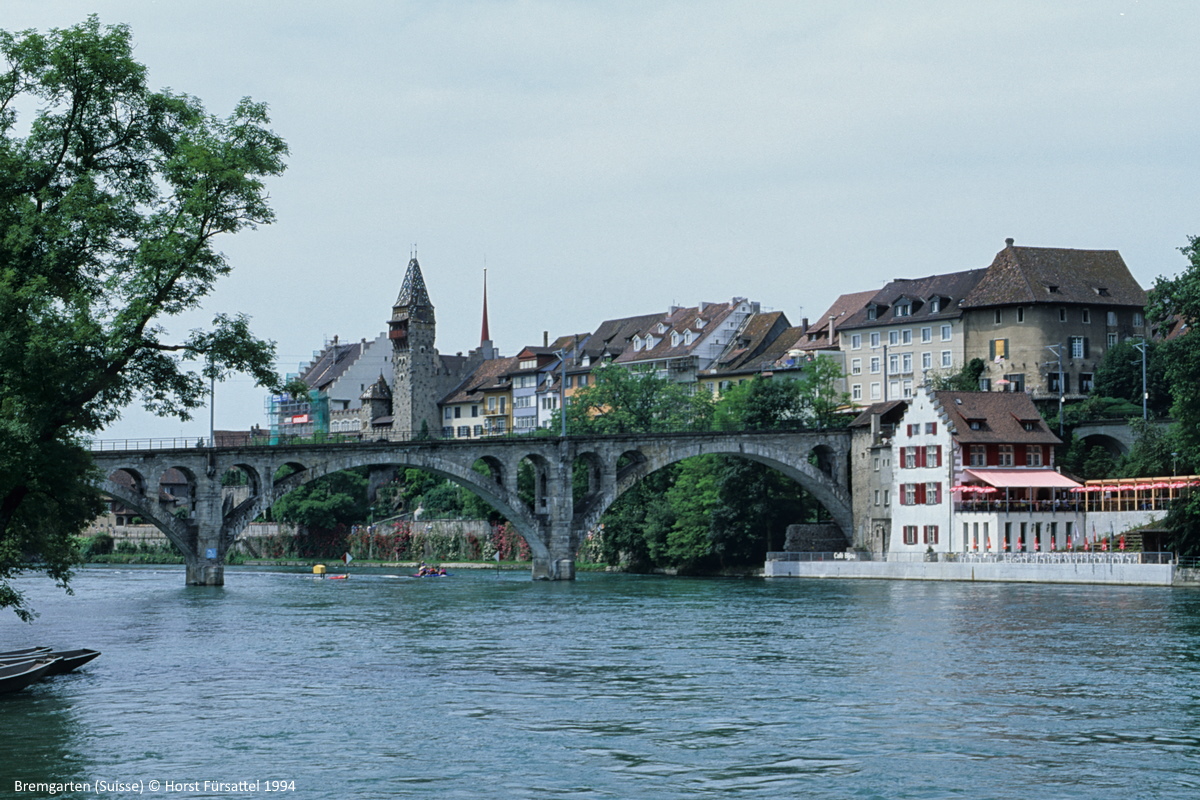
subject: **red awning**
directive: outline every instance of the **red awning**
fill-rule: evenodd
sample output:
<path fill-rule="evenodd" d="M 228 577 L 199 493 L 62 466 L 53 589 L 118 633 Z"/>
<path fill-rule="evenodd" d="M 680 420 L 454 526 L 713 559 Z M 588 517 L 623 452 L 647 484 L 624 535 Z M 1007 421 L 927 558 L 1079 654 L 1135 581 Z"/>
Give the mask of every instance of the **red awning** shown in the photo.
<path fill-rule="evenodd" d="M 993 486 L 1000 488 L 1074 488 L 1082 485 L 1051 469 L 1017 469 L 1003 470 L 981 469 L 968 469 L 966 473 Z"/>

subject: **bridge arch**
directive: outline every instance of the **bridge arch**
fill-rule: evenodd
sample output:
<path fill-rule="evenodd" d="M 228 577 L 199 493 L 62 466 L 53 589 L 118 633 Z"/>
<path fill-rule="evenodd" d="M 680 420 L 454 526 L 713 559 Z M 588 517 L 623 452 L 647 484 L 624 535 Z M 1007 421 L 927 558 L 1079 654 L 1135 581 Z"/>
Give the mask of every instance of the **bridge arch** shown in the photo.
<path fill-rule="evenodd" d="M 604 490 L 589 498 L 576 511 L 572 545 L 578 547 L 586 531 L 598 524 L 600 517 L 622 496 L 644 478 L 672 464 L 700 455 L 722 455 L 742 458 L 763 464 L 793 480 L 812 495 L 830 514 L 847 539 L 853 527 L 849 492 L 835 480 L 838 470 L 837 452 L 827 444 L 820 444 L 801 454 L 765 441 L 739 441 L 722 438 L 707 442 L 689 442 L 674 446 L 627 450 L 620 454 L 626 465 L 616 471 L 616 478 Z M 809 456 L 820 448 L 825 451 L 816 457 L 817 464 L 810 463 Z M 823 463 L 827 469 L 817 466 Z"/>
<path fill-rule="evenodd" d="M 517 529 L 525 539 L 535 558 L 549 558 L 549 551 L 538 534 L 537 521 L 518 496 L 492 477 L 478 473 L 471 466 L 424 451 L 406 451 L 382 450 L 377 453 L 357 453 L 313 462 L 307 469 L 276 482 L 270 495 L 262 495 L 262 505 L 251 517 L 263 512 L 277 500 L 312 480 L 338 472 L 359 467 L 395 466 L 420 469 L 450 480 L 473 492 L 501 512 Z"/>

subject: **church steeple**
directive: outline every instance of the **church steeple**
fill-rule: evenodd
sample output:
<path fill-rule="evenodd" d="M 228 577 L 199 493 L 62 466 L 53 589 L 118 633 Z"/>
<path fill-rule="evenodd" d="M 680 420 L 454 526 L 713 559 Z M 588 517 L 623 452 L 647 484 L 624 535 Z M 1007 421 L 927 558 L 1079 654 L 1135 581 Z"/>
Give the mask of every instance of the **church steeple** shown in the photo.
<path fill-rule="evenodd" d="M 483 296 L 483 309 L 481 335 L 481 346 L 490 342 L 490 337 L 488 317 L 487 296 L 487 270 L 485 266 L 484 271 Z"/>

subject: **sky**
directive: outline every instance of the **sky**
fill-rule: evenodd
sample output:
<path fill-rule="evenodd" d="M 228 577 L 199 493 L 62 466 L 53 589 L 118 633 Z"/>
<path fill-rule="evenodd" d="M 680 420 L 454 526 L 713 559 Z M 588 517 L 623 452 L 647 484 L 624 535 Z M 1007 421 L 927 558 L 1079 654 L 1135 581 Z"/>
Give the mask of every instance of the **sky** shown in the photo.
<path fill-rule="evenodd" d="M 593 330 L 604 320 L 741 296 L 785 312 L 792 324 L 818 317 L 840 293 L 880 288 L 887 280 L 985 267 L 1010 236 L 1018 245 L 1119 250 L 1143 287 L 1184 268 L 1179 248 L 1200 231 L 1197 143 L 1200 90 L 1194 51 L 1200 4 L 1190 0 L 787 2 L 604 2 L 339 0 L 4 0 L 0 29 L 65 28 L 96 12 L 103 24 L 128 23 L 152 85 L 198 96 L 212 114 L 226 115 L 244 95 L 269 104 L 273 128 L 290 143 L 289 170 L 268 185 L 278 222 L 219 242 L 234 269 L 196 313 L 163 322 L 180 335 L 222 313 L 247 313 L 256 334 L 277 342 L 280 373 L 297 372 L 333 335 L 352 342 L 383 331 L 414 246 L 438 317 L 438 350 L 448 355 L 478 346 L 485 265 L 491 336 L 505 356 L 550 337 Z M 265 424 L 264 391 L 242 376 L 216 387 L 215 426 L 221 430 Z M 100 438 L 207 436 L 208 413 L 183 423 L 131 409 Z"/>

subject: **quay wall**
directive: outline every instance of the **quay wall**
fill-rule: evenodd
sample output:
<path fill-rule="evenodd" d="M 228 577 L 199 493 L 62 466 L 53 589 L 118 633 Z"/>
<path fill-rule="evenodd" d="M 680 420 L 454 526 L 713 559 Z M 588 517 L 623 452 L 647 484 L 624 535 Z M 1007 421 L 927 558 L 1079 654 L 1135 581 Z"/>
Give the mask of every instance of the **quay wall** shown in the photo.
<path fill-rule="evenodd" d="M 891 562 L 844 560 L 823 560 L 819 561 L 766 561 L 764 568 L 764 577 L 884 579 L 897 580 L 964 581 L 1171 586 L 1175 583 L 1175 565 L 1169 564 L 1091 563 L 1034 564 L 995 562 Z"/>

